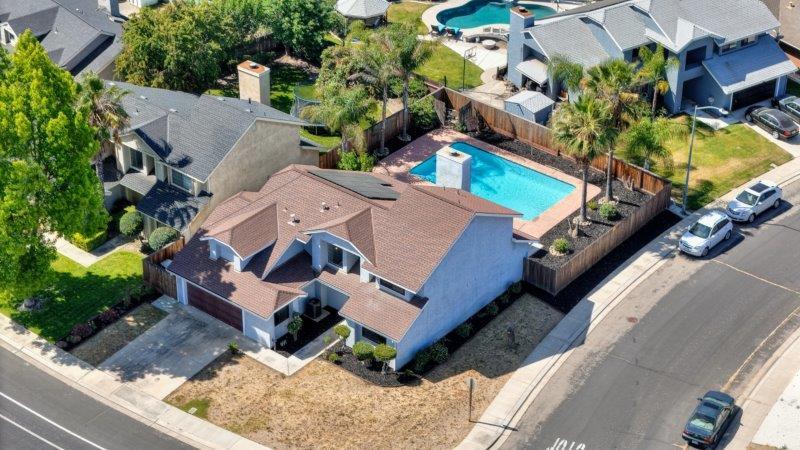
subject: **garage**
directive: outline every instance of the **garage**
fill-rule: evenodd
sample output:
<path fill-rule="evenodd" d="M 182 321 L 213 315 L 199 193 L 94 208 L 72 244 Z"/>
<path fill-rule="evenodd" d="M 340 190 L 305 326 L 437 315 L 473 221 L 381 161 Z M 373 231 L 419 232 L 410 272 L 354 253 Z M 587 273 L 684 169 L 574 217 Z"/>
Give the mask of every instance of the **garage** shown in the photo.
<path fill-rule="evenodd" d="M 187 292 L 188 304 L 235 328 L 239 331 L 242 331 L 242 312 L 240 308 L 229 303 L 206 291 L 187 283 Z"/>
<path fill-rule="evenodd" d="M 771 99 L 775 93 L 777 80 L 772 80 L 743 90 L 733 94 L 732 106 L 732 110 L 736 110 L 753 104 L 765 100 Z"/>

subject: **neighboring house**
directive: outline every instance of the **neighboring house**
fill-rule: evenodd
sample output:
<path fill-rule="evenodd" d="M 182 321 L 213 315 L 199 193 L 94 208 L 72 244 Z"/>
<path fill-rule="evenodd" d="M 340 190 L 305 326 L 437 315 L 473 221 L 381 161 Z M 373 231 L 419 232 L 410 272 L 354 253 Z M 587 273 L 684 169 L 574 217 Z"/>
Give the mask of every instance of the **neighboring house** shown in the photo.
<path fill-rule="evenodd" d="M 0 5 L 0 44 L 9 49 L 14 47 L 18 38 L 28 28 L 42 44 L 52 61 L 75 76 L 91 70 L 104 78 L 109 79 L 113 77 L 115 59 L 121 50 L 122 18 L 119 14 L 118 0 L 1 0 Z"/>
<path fill-rule="evenodd" d="M 389 7 L 388 1 L 384 0 L 338 0 L 335 6 L 336 10 L 349 21 L 358 20 L 363 21 L 366 26 L 373 27 L 379 25 L 383 19 Z"/>
<path fill-rule="evenodd" d="M 391 345 L 397 348 L 397 359 L 391 364 L 395 369 L 404 366 L 420 350 L 432 344 L 521 279 L 524 260 L 533 249 L 531 242 L 513 233 L 513 218 L 520 214 L 461 190 L 427 185 L 412 185 L 371 173 L 319 169 L 311 166 L 290 166 L 272 176 L 258 192 L 241 192 L 216 207 L 200 230 L 172 260 L 167 269 L 176 275 L 178 299 L 222 320 L 263 345 L 273 347 L 286 333 L 289 319 L 304 312 L 313 318 L 322 309 L 345 318 L 352 331 L 346 345 L 362 340 Z"/>
<path fill-rule="evenodd" d="M 318 165 L 319 149 L 301 140 L 299 133 L 304 121 L 255 101 L 193 94 L 138 86 L 116 81 L 117 86 L 130 92 L 123 100 L 123 107 L 130 116 L 131 126 L 122 136 L 121 142 L 104 162 L 104 171 L 107 208 L 122 197 L 136 204 L 136 208 L 145 216 L 145 236 L 158 226 L 174 227 L 188 237 L 198 228 L 207 214 L 220 202 L 242 190 L 256 190 L 274 173 L 288 165 L 296 163 Z"/>
<path fill-rule="evenodd" d="M 536 91 L 523 90 L 504 101 L 504 110 L 508 112 L 540 124 L 547 124 L 555 102 L 544 94 Z"/>
<path fill-rule="evenodd" d="M 768 6 L 771 12 L 777 17 L 781 24 L 779 31 L 779 36 L 782 44 L 789 47 L 787 50 L 791 56 L 795 57 L 800 66 L 800 0 L 763 0 Z"/>
<path fill-rule="evenodd" d="M 537 22 L 531 12 L 521 7 L 512 8 L 508 52 L 509 79 L 518 87 L 543 88 L 554 100 L 562 89 L 548 76 L 547 61 L 555 55 L 561 55 L 588 68 L 614 57 L 637 62 L 639 48 L 659 44 L 680 61 L 680 67 L 669 74 L 670 91 L 664 96 L 665 106 L 670 113 L 679 112 L 688 104 L 712 105 L 732 111 L 786 92 L 787 75 L 797 70 L 781 49 L 772 34 L 779 28 L 780 23 L 760 0 L 606 0 L 558 14 Z"/>

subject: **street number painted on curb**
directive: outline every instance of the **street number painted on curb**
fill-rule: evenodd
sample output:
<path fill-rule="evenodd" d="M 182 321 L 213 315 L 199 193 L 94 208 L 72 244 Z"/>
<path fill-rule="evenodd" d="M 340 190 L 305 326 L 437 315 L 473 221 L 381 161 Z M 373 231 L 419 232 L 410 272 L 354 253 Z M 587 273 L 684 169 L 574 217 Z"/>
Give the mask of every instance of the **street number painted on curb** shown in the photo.
<path fill-rule="evenodd" d="M 564 439 L 557 438 L 552 446 L 547 448 L 546 450 L 586 450 L 586 445 L 583 443 L 578 443 L 574 441 L 568 441 Z"/>

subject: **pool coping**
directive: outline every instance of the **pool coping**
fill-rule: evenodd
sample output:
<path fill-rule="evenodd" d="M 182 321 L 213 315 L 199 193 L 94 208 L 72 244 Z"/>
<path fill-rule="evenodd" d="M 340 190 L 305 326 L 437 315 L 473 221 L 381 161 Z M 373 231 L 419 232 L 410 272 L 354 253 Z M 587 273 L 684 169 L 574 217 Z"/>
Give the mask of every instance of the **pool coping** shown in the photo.
<path fill-rule="evenodd" d="M 514 230 L 538 240 L 548 231 L 579 210 L 581 203 L 581 179 L 499 148 L 451 129 L 438 129 L 420 137 L 380 161 L 372 171 L 412 184 L 432 184 L 409 173 L 411 169 L 432 155 L 441 148 L 455 142 L 462 141 L 488 152 L 574 186 L 575 190 L 533 219 L 529 220 L 514 218 Z M 592 199 L 600 195 L 601 188 L 592 184 L 588 185 L 587 199 Z"/>

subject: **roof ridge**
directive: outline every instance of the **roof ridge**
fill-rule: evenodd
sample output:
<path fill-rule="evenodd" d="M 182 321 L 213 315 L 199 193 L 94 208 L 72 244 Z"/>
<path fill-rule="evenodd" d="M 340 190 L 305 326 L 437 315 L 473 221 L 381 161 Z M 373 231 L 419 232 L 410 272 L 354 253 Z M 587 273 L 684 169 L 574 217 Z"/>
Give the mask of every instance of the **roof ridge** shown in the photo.
<path fill-rule="evenodd" d="M 449 188 L 442 186 L 431 186 L 415 185 L 411 185 L 411 189 L 412 188 L 427 195 L 429 195 L 439 200 L 447 203 L 469 212 L 476 213 L 474 210 L 463 205 L 457 203 L 440 195 L 436 195 L 434 192 L 424 189 L 424 187 L 438 187 L 442 189 L 451 189 L 457 192 L 468 192 L 457 188 Z"/>
<path fill-rule="evenodd" d="M 344 224 L 366 212 L 370 212 L 371 213 L 372 207 L 367 207 L 345 215 L 330 220 L 317 225 L 312 228 L 309 228 L 303 231 L 306 232 L 314 231 L 332 227 L 337 225 Z"/>

